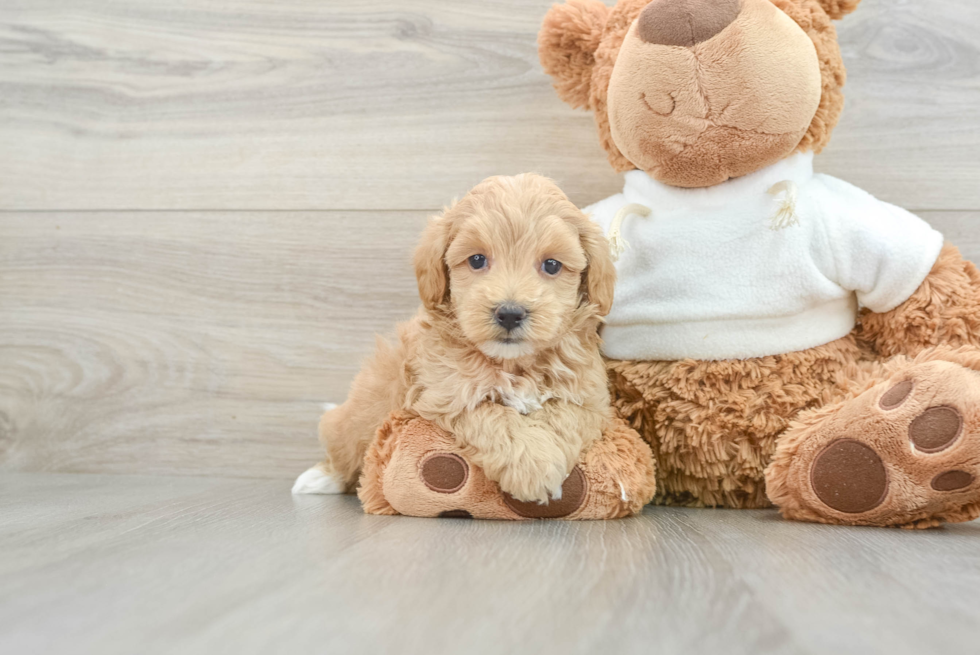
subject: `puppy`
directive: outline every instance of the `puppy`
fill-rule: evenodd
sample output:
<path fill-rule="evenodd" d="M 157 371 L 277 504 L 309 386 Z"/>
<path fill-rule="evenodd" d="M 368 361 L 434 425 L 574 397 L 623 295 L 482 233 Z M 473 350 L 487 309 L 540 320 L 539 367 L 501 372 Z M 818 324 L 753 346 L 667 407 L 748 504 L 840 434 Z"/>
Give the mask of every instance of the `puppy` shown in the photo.
<path fill-rule="evenodd" d="M 376 353 L 354 380 L 347 402 L 322 416 L 318 432 L 327 452 L 325 460 L 299 477 L 293 493 L 340 493 L 356 485 L 366 449 L 380 426 L 393 411 L 403 410 L 419 415 L 454 435 L 467 458 L 518 500 L 543 503 L 560 497 L 562 484 L 584 449 L 600 438 L 611 417 L 606 371 L 599 353 L 598 326 L 612 305 L 615 275 L 608 244 L 600 229 L 575 207 L 551 181 L 535 174 L 488 178 L 440 215 L 429 220 L 415 255 L 415 268 L 422 305 L 415 318 L 399 326 L 395 344 L 380 342 Z"/>

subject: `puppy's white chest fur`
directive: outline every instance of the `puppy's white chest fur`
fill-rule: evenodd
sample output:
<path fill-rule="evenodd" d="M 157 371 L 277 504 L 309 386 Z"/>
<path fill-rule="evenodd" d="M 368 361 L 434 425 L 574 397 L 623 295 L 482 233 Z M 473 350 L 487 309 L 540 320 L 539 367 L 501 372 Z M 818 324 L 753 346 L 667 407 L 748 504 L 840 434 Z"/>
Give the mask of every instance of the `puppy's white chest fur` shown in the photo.
<path fill-rule="evenodd" d="M 540 392 L 536 389 L 511 389 L 497 389 L 500 401 L 503 405 L 510 407 L 522 414 L 527 414 L 542 409 L 544 403 L 553 397 L 550 393 L 544 392 Z"/>

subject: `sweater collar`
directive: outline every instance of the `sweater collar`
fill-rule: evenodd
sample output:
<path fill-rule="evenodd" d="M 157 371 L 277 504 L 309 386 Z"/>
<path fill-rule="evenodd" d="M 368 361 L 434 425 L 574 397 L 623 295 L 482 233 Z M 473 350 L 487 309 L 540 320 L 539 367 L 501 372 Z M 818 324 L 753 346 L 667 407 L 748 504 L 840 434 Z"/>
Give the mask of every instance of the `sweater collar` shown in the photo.
<path fill-rule="evenodd" d="M 723 206 L 738 200 L 765 195 L 772 186 L 783 181 L 791 181 L 801 187 L 813 177 L 813 152 L 805 152 L 795 154 L 770 166 L 745 176 L 729 180 L 720 184 L 705 188 L 683 188 L 670 186 L 656 180 L 643 171 L 636 170 L 626 173 L 623 194 L 629 202 L 642 204 L 656 211 L 665 211 Z"/>

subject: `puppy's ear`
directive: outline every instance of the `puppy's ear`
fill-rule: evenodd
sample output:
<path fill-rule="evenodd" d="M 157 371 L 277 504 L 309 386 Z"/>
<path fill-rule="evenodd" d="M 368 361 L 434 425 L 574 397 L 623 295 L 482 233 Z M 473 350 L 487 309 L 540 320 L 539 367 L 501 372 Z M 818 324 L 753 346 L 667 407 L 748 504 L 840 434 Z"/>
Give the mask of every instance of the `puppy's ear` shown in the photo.
<path fill-rule="evenodd" d="M 580 221 L 576 221 L 579 230 L 580 240 L 586 255 L 587 267 L 584 274 L 583 287 L 588 300 L 598 306 L 598 312 L 600 316 L 606 316 L 610 311 L 613 303 L 616 272 L 610 252 L 609 244 L 600 227 L 583 214 Z"/>
<path fill-rule="evenodd" d="M 539 58 L 544 69 L 554 80 L 554 86 L 560 98 L 575 108 L 583 107 L 591 110 L 589 100 L 590 96 L 592 72 L 595 62 L 594 56 L 600 44 L 609 9 L 601 0 L 569 0 L 564 4 L 554 4 L 546 15 L 538 38 Z"/>
<path fill-rule="evenodd" d="M 861 0 L 818 0 L 819 3 L 831 19 L 838 20 L 842 18 L 856 9 Z"/>
<path fill-rule="evenodd" d="M 414 264 L 420 298 L 427 309 L 433 310 L 445 302 L 449 295 L 448 272 L 444 257 L 448 245 L 450 221 L 444 214 L 430 218 L 415 252 Z"/>

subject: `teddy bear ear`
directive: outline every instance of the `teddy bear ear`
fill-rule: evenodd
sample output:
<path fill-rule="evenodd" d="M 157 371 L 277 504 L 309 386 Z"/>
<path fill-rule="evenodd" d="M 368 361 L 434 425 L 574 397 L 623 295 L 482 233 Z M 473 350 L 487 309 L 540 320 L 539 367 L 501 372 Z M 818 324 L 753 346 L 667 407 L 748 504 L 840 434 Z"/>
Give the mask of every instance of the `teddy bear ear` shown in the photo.
<path fill-rule="evenodd" d="M 594 56 L 599 46 L 609 9 L 601 0 L 569 0 L 564 4 L 554 4 L 546 15 L 538 39 L 539 57 L 544 69 L 554 80 L 554 86 L 560 98 L 574 107 L 591 108 L 589 103 L 592 71 L 595 61 Z"/>
<path fill-rule="evenodd" d="M 819 3 L 831 19 L 838 20 L 856 9 L 861 0 L 818 0 Z"/>

